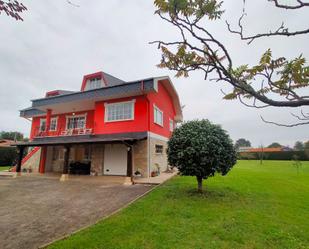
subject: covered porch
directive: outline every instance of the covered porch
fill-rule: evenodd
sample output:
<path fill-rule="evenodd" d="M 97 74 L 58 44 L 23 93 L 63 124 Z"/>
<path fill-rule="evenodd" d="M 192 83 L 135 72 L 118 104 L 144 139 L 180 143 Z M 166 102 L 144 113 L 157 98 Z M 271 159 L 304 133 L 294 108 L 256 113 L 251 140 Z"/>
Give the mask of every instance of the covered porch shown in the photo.
<path fill-rule="evenodd" d="M 37 172 L 41 174 L 52 174 L 61 176 L 59 180 L 66 180 L 70 176 L 74 175 L 75 180 L 82 175 L 102 176 L 125 177 L 128 182 L 132 182 L 134 172 L 134 168 L 140 168 L 140 165 L 134 165 L 134 147 L 139 147 L 147 137 L 147 133 L 143 132 L 133 133 L 106 135 L 88 135 L 80 136 L 58 137 L 51 137 L 37 138 L 30 142 L 24 143 L 19 143 L 15 144 L 19 150 L 19 154 L 16 168 L 16 172 L 21 172 L 22 168 L 22 161 L 25 148 L 31 146 L 41 147 L 39 163 Z M 143 161 L 136 159 L 137 163 L 147 164 L 147 157 Z M 148 176 L 148 171 L 146 168 L 144 176 Z"/>

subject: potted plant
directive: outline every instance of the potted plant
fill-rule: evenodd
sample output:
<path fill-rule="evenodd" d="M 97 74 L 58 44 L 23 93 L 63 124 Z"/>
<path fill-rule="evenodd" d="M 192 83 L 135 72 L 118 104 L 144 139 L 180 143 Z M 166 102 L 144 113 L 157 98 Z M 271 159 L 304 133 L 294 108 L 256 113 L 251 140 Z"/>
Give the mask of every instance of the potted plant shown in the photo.
<path fill-rule="evenodd" d="M 142 175 L 139 169 L 137 169 L 134 174 L 136 178 L 137 177 L 141 177 Z"/>

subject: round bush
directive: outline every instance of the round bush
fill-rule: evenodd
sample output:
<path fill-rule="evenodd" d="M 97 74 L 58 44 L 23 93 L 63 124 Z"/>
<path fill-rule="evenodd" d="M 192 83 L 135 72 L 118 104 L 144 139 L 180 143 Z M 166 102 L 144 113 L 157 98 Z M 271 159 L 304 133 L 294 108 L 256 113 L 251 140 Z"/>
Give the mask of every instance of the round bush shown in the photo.
<path fill-rule="evenodd" d="M 226 131 L 221 128 L 221 126 L 213 124 L 207 120 L 195 120 L 191 121 L 185 122 L 179 127 L 175 129 L 168 143 L 168 161 L 171 166 L 177 167 L 182 175 L 196 176 L 198 183 L 198 190 L 202 192 L 202 180 L 215 175 L 215 173 L 219 173 L 225 176 L 236 163 L 236 153 L 232 141 Z"/>

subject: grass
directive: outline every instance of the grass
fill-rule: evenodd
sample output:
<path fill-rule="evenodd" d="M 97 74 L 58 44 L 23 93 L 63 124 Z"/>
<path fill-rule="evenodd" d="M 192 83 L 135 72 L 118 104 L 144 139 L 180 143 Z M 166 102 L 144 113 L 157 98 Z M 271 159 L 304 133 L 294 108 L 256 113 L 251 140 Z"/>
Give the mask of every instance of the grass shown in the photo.
<path fill-rule="evenodd" d="M 258 161 L 240 161 L 226 177 L 217 176 L 204 181 L 206 193 L 198 194 L 195 190 L 197 181 L 192 177 L 176 177 L 156 189 L 146 196 L 115 215 L 72 236 L 67 239 L 56 242 L 47 248 L 66 248 L 139 249 L 150 249 L 173 248 L 182 249 L 195 248 L 224 248 L 228 249 L 235 248 L 285 248 L 290 249 L 297 248 L 309 248 L 309 162 L 304 162 L 298 174 L 292 163 L 287 161 L 265 161 L 261 166 Z"/>
<path fill-rule="evenodd" d="M 11 166 L 0 166 L 0 171 L 8 170 L 10 167 Z"/>

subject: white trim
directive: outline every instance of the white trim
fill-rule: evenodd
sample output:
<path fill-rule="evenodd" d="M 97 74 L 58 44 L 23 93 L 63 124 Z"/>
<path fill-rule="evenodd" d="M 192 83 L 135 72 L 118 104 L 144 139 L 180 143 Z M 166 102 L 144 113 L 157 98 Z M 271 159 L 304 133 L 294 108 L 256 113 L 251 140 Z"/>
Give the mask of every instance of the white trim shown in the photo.
<path fill-rule="evenodd" d="M 169 138 L 162 136 L 158 134 L 152 132 L 148 132 L 148 136 L 152 138 L 158 139 L 166 142 L 170 139 Z"/>
<path fill-rule="evenodd" d="M 104 111 L 104 121 L 105 123 L 116 122 L 127 121 L 134 120 L 135 116 L 135 105 L 136 99 L 133 99 L 129 101 L 116 102 L 112 103 L 104 103 L 105 110 Z M 132 104 L 132 108 L 131 112 L 132 118 L 128 119 L 122 119 L 112 120 L 108 120 L 108 108 L 114 106 L 122 105 L 124 104 Z"/>
<path fill-rule="evenodd" d="M 58 116 L 54 117 L 51 117 L 50 122 L 50 127 L 49 131 L 57 131 L 58 125 Z M 56 124 L 55 129 L 51 129 L 51 123 L 53 119 L 56 120 Z"/>
<path fill-rule="evenodd" d="M 71 115 L 66 115 L 66 121 L 65 130 L 68 130 L 68 120 L 69 118 L 78 117 L 84 117 L 85 119 L 84 125 L 83 129 L 84 128 L 86 127 L 87 117 L 87 113 L 83 113 L 85 114 Z"/>
<path fill-rule="evenodd" d="M 175 123 L 173 119 L 169 118 L 169 131 L 172 132 L 174 131 L 175 127 Z M 171 121 L 172 123 L 172 130 L 171 127 Z"/>
<path fill-rule="evenodd" d="M 154 104 L 153 103 L 154 115 L 154 123 L 162 127 L 164 127 L 164 112 Z M 158 123 L 156 120 L 156 114 L 155 109 L 160 112 L 161 112 L 162 116 L 162 124 Z"/>
<path fill-rule="evenodd" d="M 46 127 L 46 118 L 40 118 L 40 122 L 39 129 L 40 132 L 45 131 Z M 43 130 L 41 129 L 42 125 L 42 121 L 45 121 L 45 129 Z"/>

